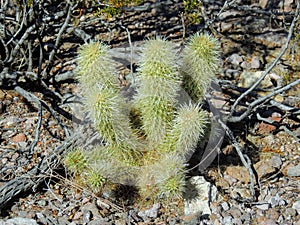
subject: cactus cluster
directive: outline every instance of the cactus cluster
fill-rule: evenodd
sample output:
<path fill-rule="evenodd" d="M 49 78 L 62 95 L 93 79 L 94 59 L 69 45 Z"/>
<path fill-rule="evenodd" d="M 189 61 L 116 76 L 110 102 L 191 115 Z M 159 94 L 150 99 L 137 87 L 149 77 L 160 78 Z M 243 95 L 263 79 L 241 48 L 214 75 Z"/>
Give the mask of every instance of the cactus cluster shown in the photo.
<path fill-rule="evenodd" d="M 199 104 L 206 90 L 217 71 L 219 48 L 217 40 L 210 35 L 198 33 L 191 37 L 183 51 L 183 55 L 179 56 L 173 43 L 163 38 L 150 39 L 145 42 L 138 62 L 139 68 L 136 77 L 135 88 L 136 92 L 132 99 L 128 99 L 121 94 L 121 89 L 114 71 L 112 59 L 107 45 L 97 42 L 84 45 L 79 49 L 77 76 L 83 92 L 86 111 L 95 128 L 104 140 L 105 144 L 95 146 L 93 150 L 77 149 L 67 154 L 65 158 L 65 165 L 71 171 L 81 177 L 83 182 L 96 192 L 100 191 L 103 186 L 111 184 L 120 184 L 133 185 L 138 188 L 140 194 L 143 198 L 158 199 L 172 199 L 181 197 L 185 186 L 186 166 L 189 159 L 193 153 L 200 138 L 204 136 L 208 120 L 206 113 L 202 110 Z M 178 99 L 183 89 L 192 97 L 188 102 L 183 102 Z"/>

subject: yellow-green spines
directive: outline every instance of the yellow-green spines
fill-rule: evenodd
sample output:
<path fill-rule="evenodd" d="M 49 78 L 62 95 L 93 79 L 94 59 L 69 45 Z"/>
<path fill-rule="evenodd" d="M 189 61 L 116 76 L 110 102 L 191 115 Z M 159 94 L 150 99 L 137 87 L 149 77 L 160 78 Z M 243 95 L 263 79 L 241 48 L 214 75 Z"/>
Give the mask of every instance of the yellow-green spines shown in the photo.
<path fill-rule="evenodd" d="M 208 34 L 203 34 L 197 33 L 191 37 L 188 43 L 183 52 L 183 60 L 182 69 L 184 76 L 184 87 L 188 93 L 189 93 L 193 100 L 197 101 L 201 100 L 206 90 L 210 85 L 211 81 L 215 76 L 218 70 L 219 50 L 219 42 L 215 38 Z"/>
<path fill-rule="evenodd" d="M 168 153 L 163 156 L 157 163 L 157 171 L 161 172 L 157 174 L 156 181 L 159 191 L 158 196 L 163 198 L 172 199 L 177 198 L 181 198 L 183 192 L 185 188 L 186 181 L 185 180 L 185 167 L 184 160 L 178 155 L 174 153 Z"/>
<path fill-rule="evenodd" d="M 176 97 L 180 88 L 181 81 L 176 64 L 176 52 L 172 43 L 164 39 L 158 38 L 146 42 L 142 50 L 143 50 L 140 61 L 140 67 L 137 79 L 138 84 L 137 93 L 135 100 L 136 107 L 140 109 L 143 124 L 143 128 L 147 137 L 150 142 L 157 143 L 161 141 L 165 134 L 168 126 L 172 119 L 172 115 L 175 109 Z"/>
<path fill-rule="evenodd" d="M 80 174 L 85 170 L 86 170 L 88 166 L 86 157 L 84 155 L 83 151 L 77 148 L 67 153 L 64 159 L 64 163 L 68 169 L 72 172 L 76 174 Z"/>
<path fill-rule="evenodd" d="M 174 151 L 178 154 L 184 156 L 188 159 L 194 151 L 197 144 L 200 138 L 204 136 L 206 126 L 208 122 L 208 119 L 204 111 L 200 107 L 199 105 L 190 103 L 189 105 L 184 105 L 180 107 L 174 120 L 174 124 L 172 128 L 166 141 L 166 144 L 169 144 L 170 148 L 169 151 Z"/>
<path fill-rule="evenodd" d="M 172 125 L 166 136 L 162 142 L 157 148 L 160 153 L 172 153 L 176 154 L 181 157 L 182 157 L 182 161 L 186 162 L 190 157 L 194 151 L 196 147 L 199 140 L 203 137 L 205 133 L 205 129 L 208 123 L 208 119 L 205 113 L 198 104 L 189 103 L 191 104 L 185 104 L 180 106 L 175 115 L 173 120 Z"/>
<path fill-rule="evenodd" d="M 117 92 L 112 89 L 100 87 L 89 90 L 91 91 L 86 95 L 86 101 L 85 103 L 88 111 L 94 123 L 95 127 L 106 141 L 111 144 L 114 143 L 117 145 L 124 145 L 124 143 L 127 143 L 127 147 L 131 149 L 136 149 L 138 144 L 137 138 L 133 132 L 131 128 L 129 117 L 129 109 L 127 104 L 124 98 Z"/>
<path fill-rule="evenodd" d="M 85 181 L 90 188 L 95 192 L 97 192 L 101 190 L 102 189 L 106 182 L 106 178 L 102 176 L 99 172 L 99 171 L 94 170 L 90 170 L 86 175 L 85 177 Z"/>
<path fill-rule="evenodd" d="M 173 153 L 161 155 L 151 164 L 145 166 L 141 168 L 138 179 L 138 184 L 140 192 L 143 197 L 148 197 L 156 199 L 161 198 L 179 198 L 184 190 L 185 184 L 185 179 L 184 164 L 182 158 Z"/>
<path fill-rule="evenodd" d="M 79 54 L 77 62 L 78 64 L 77 77 L 82 86 L 84 92 L 89 92 L 89 89 L 96 85 L 106 86 L 105 87 L 116 89 L 118 88 L 118 82 L 117 78 L 114 74 L 113 64 L 111 59 L 111 55 L 109 53 L 108 48 L 105 44 L 98 42 L 94 42 L 81 46 L 78 52 Z"/>

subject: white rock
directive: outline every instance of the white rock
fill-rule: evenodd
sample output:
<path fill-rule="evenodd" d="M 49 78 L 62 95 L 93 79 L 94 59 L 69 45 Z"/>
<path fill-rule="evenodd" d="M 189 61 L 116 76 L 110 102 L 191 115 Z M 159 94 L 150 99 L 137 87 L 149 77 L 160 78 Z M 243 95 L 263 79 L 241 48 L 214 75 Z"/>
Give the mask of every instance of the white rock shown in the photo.
<path fill-rule="evenodd" d="M 29 225 L 38 225 L 38 224 L 35 220 L 26 218 L 17 217 L 15 218 L 9 219 L 3 224 L 8 225 L 26 225 L 24 224 Z"/>
<path fill-rule="evenodd" d="M 233 54 L 227 58 L 226 57 L 226 61 L 234 65 L 238 65 L 237 66 L 242 62 L 243 62 L 243 60 L 242 56 L 238 55 L 240 54 L 234 53 L 236 54 Z"/>
<path fill-rule="evenodd" d="M 255 72 L 245 71 L 241 74 L 240 79 L 240 81 L 238 85 L 240 87 L 248 88 L 252 86 L 257 80 L 259 80 L 262 75 L 263 75 L 264 71 L 257 71 Z M 260 84 L 259 86 L 262 88 L 266 88 L 274 86 L 273 85 L 273 84 L 270 77 L 274 76 L 275 75 L 270 75 L 268 74 Z"/>
<path fill-rule="evenodd" d="M 217 196 L 217 188 L 210 183 L 205 180 L 204 177 L 200 176 L 196 176 L 189 179 L 189 183 L 187 185 L 186 192 L 184 196 L 184 200 L 185 210 L 184 208 L 185 215 L 196 214 L 202 213 L 203 214 L 211 214 L 210 206 L 210 202 L 212 202 L 216 200 Z"/>
<path fill-rule="evenodd" d="M 256 69 L 260 68 L 261 64 L 261 63 L 258 57 L 256 56 L 254 56 L 251 60 L 250 64 L 250 68 L 255 69 Z"/>
<path fill-rule="evenodd" d="M 221 205 L 224 211 L 227 211 L 230 207 L 228 203 L 227 202 L 223 202 Z"/>
<path fill-rule="evenodd" d="M 288 168 L 287 173 L 288 176 L 297 177 L 299 177 L 300 175 L 300 162 L 298 165 Z"/>
<path fill-rule="evenodd" d="M 297 210 L 297 213 L 300 214 L 300 200 L 299 200 L 295 202 L 294 201 L 292 208 Z"/>
<path fill-rule="evenodd" d="M 264 211 L 269 209 L 270 207 L 269 203 L 265 203 L 257 205 L 256 204 L 256 208 L 260 209 Z"/>

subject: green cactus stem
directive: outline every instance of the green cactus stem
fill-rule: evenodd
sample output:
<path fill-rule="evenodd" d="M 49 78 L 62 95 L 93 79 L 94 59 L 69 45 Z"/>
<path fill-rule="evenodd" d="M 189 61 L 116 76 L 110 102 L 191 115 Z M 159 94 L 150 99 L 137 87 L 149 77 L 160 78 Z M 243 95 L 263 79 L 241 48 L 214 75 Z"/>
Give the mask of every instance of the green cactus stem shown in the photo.
<path fill-rule="evenodd" d="M 219 50 L 219 42 L 215 38 L 208 34 L 203 34 L 197 33 L 191 37 L 188 43 L 183 52 L 183 57 L 182 70 L 184 78 L 184 89 L 188 92 L 190 96 L 195 102 L 199 102 L 203 97 L 206 90 L 210 85 L 211 81 L 215 76 L 218 70 Z"/>
<path fill-rule="evenodd" d="M 159 143 L 165 135 L 166 131 L 170 124 L 175 109 L 176 101 L 176 97 L 180 88 L 181 78 L 178 73 L 178 69 L 176 65 L 176 53 L 173 44 L 164 39 L 158 37 L 155 39 L 147 41 L 143 47 L 140 62 L 140 67 L 137 79 L 137 83 L 139 84 L 135 98 L 136 108 L 140 109 L 141 118 L 147 139 L 152 143 Z"/>
<path fill-rule="evenodd" d="M 77 77 L 81 85 L 84 92 L 88 94 L 89 90 L 95 86 L 99 85 L 116 90 L 118 89 L 118 80 L 114 73 L 114 69 L 112 61 L 111 56 L 109 52 L 108 46 L 102 43 L 98 42 L 92 42 L 84 45 L 79 48 L 77 61 L 78 65 L 77 73 Z"/>
<path fill-rule="evenodd" d="M 195 104 L 189 103 L 191 104 L 186 104 L 181 106 L 178 110 L 174 119 L 172 130 L 168 134 L 166 138 L 161 146 L 161 152 L 174 152 L 179 155 L 183 157 L 183 159 L 188 160 L 193 153 L 200 138 L 204 136 L 206 127 L 208 122 L 208 118 L 204 111 L 200 108 L 199 104 Z"/>

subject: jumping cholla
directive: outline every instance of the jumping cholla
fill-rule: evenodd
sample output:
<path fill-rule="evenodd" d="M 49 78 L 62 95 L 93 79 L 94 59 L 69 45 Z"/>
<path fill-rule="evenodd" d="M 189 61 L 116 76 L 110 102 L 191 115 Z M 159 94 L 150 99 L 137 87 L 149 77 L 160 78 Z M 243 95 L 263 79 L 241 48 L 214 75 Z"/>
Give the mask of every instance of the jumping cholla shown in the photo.
<path fill-rule="evenodd" d="M 95 192 L 99 192 L 103 186 L 111 184 L 128 184 L 136 186 L 143 198 L 158 199 L 172 199 L 181 197 L 185 187 L 186 166 L 190 157 L 193 153 L 200 138 L 204 136 L 209 121 L 206 114 L 199 105 L 207 88 L 216 74 L 218 66 L 219 48 L 218 41 L 210 35 L 197 33 L 190 38 L 180 58 L 173 43 L 162 38 L 151 39 L 146 41 L 142 49 L 138 63 L 139 67 L 135 83 L 135 94 L 132 99 L 128 99 L 121 94 L 118 80 L 114 73 L 113 62 L 108 48 L 105 44 L 97 42 L 84 45 L 79 49 L 78 66 L 77 76 L 84 95 L 85 109 L 99 134 L 105 140 L 105 144 L 96 146 L 92 151 L 78 148 L 68 153 L 65 158 L 65 166 Z M 190 95 L 189 101 L 182 102 L 179 97 L 182 90 Z"/>

